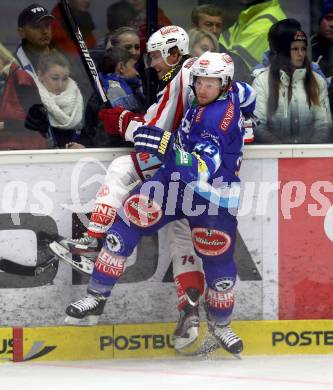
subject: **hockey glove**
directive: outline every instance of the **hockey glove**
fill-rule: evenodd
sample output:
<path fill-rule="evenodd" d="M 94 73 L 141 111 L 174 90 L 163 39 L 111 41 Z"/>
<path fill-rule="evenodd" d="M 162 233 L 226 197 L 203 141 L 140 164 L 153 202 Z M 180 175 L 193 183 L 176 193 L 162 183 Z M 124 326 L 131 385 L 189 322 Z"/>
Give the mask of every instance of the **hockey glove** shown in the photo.
<path fill-rule="evenodd" d="M 167 157 L 169 152 L 172 148 L 173 142 L 174 137 L 171 132 L 167 131 L 155 126 L 141 126 L 135 130 L 133 135 L 134 137 L 135 150 L 138 152 L 147 152 L 152 154 L 156 156 L 161 162 L 165 161 Z"/>
<path fill-rule="evenodd" d="M 120 135 L 125 139 L 125 134 L 127 127 L 131 120 L 135 119 L 142 122 L 143 118 L 121 107 L 117 107 L 113 108 L 102 109 L 98 114 L 99 118 L 102 122 L 105 130 L 108 134 L 113 135 Z"/>
<path fill-rule="evenodd" d="M 243 125 L 244 131 L 244 143 L 248 144 L 254 142 L 254 130 L 258 123 L 257 118 L 253 115 L 250 116 L 244 119 Z"/>

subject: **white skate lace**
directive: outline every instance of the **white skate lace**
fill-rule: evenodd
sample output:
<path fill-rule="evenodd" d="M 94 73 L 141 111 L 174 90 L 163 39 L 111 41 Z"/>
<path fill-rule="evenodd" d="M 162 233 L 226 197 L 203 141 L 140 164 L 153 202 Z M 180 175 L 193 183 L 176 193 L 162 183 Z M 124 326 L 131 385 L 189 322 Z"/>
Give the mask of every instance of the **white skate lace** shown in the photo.
<path fill-rule="evenodd" d="M 95 239 L 89 236 L 83 236 L 83 237 L 75 239 L 71 239 L 71 241 L 76 243 L 83 244 L 91 244 L 94 240 Z"/>
<path fill-rule="evenodd" d="M 236 335 L 235 334 L 230 327 L 231 326 L 225 326 L 223 327 L 219 326 L 215 326 L 213 327 L 214 331 L 214 334 L 223 342 L 228 346 L 230 346 L 239 341 L 240 341 L 240 338 Z"/>
<path fill-rule="evenodd" d="M 89 295 L 74 303 L 72 303 L 72 306 L 76 308 L 82 312 L 96 308 L 98 306 L 99 302 L 98 298 L 90 295 Z"/>

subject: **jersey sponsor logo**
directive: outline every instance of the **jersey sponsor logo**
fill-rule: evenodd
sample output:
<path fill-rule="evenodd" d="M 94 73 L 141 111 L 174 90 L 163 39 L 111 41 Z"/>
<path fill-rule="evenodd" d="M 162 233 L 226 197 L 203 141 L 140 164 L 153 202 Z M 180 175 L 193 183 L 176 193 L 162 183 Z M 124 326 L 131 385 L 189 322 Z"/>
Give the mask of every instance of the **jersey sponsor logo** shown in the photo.
<path fill-rule="evenodd" d="M 113 224 L 116 216 L 116 209 L 111 206 L 104 204 L 96 204 L 92 212 L 91 218 L 91 222 L 98 224 L 104 225 L 104 226 Z"/>
<path fill-rule="evenodd" d="M 124 248 L 124 243 L 122 238 L 119 234 L 118 232 L 112 230 L 110 231 L 109 229 L 107 236 L 106 241 L 108 249 L 112 252 L 117 253 L 122 253 L 122 252 Z"/>
<path fill-rule="evenodd" d="M 177 26 L 165 26 L 167 27 L 162 27 L 160 30 L 161 35 L 166 35 L 170 33 L 178 32 L 179 30 Z"/>
<path fill-rule="evenodd" d="M 228 309 L 233 307 L 234 303 L 234 295 L 233 291 L 224 292 L 222 291 L 216 291 L 210 288 L 208 288 L 206 293 L 205 300 L 206 303 L 209 307 L 217 309 Z"/>
<path fill-rule="evenodd" d="M 192 154 L 196 157 L 198 164 L 198 173 L 204 173 L 208 171 L 208 168 L 206 163 L 200 156 L 200 155 L 194 152 Z"/>
<path fill-rule="evenodd" d="M 184 64 L 184 68 L 188 69 L 192 67 L 192 66 L 196 60 L 197 58 L 195 57 L 190 59 Z"/>
<path fill-rule="evenodd" d="M 110 191 L 109 187 L 107 186 L 109 185 L 103 184 L 100 188 L 98 192 L 97 193 L 97 197 L 103 197 L 109 195 Z"/>
<path fill-rule="evenodd" d="M 112 255 L 107 251 L 103 247 L 98 256 L 95 264 L 95 268 L 100 272 L 108 276 L 119 278 L 123 273 L 124 271 L 125 258 L 121 256 Z"/>
<path fill-rule="evenodd" d="M 163 82 L 164 81 L 165 82 L 169 81 L 172 77 L 174 72 L 175 72 L 176 67 L 175 67 L 171 69 L 162 77 Z"/>
<path fill-rule="evenodd" d="M 192 155 L 189 153 L 182 150 L 177 150 L 176 153 L 176 165 L 179 166 L 192 166 Z"/>
<path fill-rule="evenodd" d="M 225 291 L 229 290 L 233 287 L 235 283 L 235 279 L 230 277 L 226 277 L 217 280 L 213 282 L 214 285 L 216 290 L 219 291 Z"/>
<path fill-rule="evenodd" d="M 125 201 L 124 206 L 124 210 L 125 214 L 129 221 L 140 227 L 149 227 L 154 225 L 161 219 L 162 215 L 162 210 L 160 206 L 155 202 L 145 195 L 136 194 L 131 196 Z"/>
<path fill-rule="evenodd" d="M 198 110 L 198 111 L 195 117 L 195 123 L 199 123 L 201 119 L 203 113 L 205 109 L 205 107 L 200 107 Z"/>
<path fill-rule="evenodd" d="M 169 144 L 169 141 L 171 137 L 171 132 L 165 131 L 162 136 L 158 150 L 158 153 L 163 154 L 165 154 Z"/>
<path fill-rule="evenodd" d="M 220 128 L 224 131 L 227 131 L 234 118 L 234 105 L 230 100 L 225 114 L 220 124 Z"/>
<path fill-rule="evenodd" d="M 201 228 L 194 228 L 192 231 L 192 239 L 194 246 L 198 252 L 207 256 L 217 256 L 222 254 L 228 250 L 231 243 L 231 239 L 229 235 L 224 232 L 213 229 Z"/>

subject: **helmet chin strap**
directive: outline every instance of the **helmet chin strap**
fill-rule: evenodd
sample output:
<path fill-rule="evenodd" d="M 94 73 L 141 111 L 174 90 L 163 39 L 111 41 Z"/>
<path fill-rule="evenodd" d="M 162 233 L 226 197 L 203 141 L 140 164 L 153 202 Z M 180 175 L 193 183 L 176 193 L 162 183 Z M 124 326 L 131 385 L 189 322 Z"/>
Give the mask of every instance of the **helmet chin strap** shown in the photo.
<path fill-rule="evenodd" d="M 176 63 L 172 64 L 170 64 L 168 63 L 166 58 L 162 57 L 163 59 L 163 60 L 167 66 L 174 67 L 179 64 L 180 60 L 181 61 L 182 56 L 178 51 L 179 56 L 178 61 Z"/>
<path fill-rule="evenodd" d="M 169 64 L 165 58 L 164 60 L 165 64 L 169 66 L 170 67 L 174 67 L 179 63 L 181 58 L 179 58 L 179 59 L 176 63 L 172 64 Z"/>

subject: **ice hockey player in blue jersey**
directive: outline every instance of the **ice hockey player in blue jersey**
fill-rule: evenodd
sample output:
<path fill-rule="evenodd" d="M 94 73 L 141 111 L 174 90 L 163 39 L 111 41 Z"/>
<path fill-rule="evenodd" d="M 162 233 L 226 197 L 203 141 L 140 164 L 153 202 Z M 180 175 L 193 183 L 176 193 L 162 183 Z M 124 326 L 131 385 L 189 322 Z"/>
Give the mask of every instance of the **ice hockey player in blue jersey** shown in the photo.
<path fill-rule="evenodd" d="M 234 289 L 237 273 L 236 265 L 233 256 L 237 226 L 237 212 L 240 190 L 239 172 L 242 159 L 243 138 L 244 132 L 243 123 L 244 115 L 250 117 L 255 107 L 255 95 L 253 89 L 247 84 L 233 81 L 234 65 L 230 56 L 226 54 L 206 52 L 196 60 L 191 69 L 191 78 L 197 101 L 186 113 L 177 131 L 173 134 L 153 126 L 142 126 L 134 132 L 135 149 L 139 152 L 148 152 L 156 156 L 163 164 L 154 176 L 138 187 L 131 193 L 117 213 L 117 218 L 107 233 L 105 244 L 98 256 L 88 287 L 88 293 L 86 297 L 68 306 L 66 310 L 68 323 L 80 323 L 84 320 L 91 324 L 102 314 L 107 298 L 111 295 L 111 290 L 125 270 L 126 258 L 131 254 L 143 235 L 150 235 L 171 221 L 186 218 L 189 222 L 193 244 L 197 254 L 202 258 L 206 284 L 205 301 L 209 332 L 219 346 L 233 354 L 239 354 L 243 348 L 242 340 L 234 333 L 230 326 L 234 303 Z"/>

